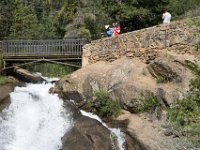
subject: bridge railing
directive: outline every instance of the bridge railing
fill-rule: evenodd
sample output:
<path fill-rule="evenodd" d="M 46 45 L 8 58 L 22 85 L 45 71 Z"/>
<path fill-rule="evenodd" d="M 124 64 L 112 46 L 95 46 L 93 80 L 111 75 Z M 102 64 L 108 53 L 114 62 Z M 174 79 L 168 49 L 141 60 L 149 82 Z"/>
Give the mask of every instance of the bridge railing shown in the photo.
<path fill-rule="evenodd" d="M 2 49 L 4 56 L 39 56 L 58 55 L 81 55 L 82 53 L 82 46 L 86 44 L 87 44 L 87 39 L 78 39 L 68 38 L 70 39 L 66 39 L 48 40 L 8 40 L 2 41 Z"/>

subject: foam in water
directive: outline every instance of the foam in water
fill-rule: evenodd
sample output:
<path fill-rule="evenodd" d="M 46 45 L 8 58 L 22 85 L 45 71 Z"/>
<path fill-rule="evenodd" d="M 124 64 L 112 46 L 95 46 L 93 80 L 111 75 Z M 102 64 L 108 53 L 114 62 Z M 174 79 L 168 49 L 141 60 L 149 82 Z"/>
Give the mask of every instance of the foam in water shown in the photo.
<path fill-rule="evenodd" d="M 67 131 L 73 126 L 73 122 L 69 114 L 63 106 L 63 101 L 59 99 L 57 95 L 53 95 L 48 93 L 49 88 L 53 86 L 53 85 L 49 83 L 47 84 L 29 84 L 25 87 L 16 87 L 14 92 L 10 93 L 11 99 L 11 103 L 8 109 L 4 109 L 0 116 L 0 150 L 59 150 L 61 146 L 61 138 L 64 134 Z"/>
<path fill-rule="evenodd" d="M 81 110 L 81 114 L 85 116 L 87 116 L 91 118 L 95 119 L 102 123 L 102 125 L 106 127 L 111 131 L 111 134 L 113 134 L 117 136 L 117 139 L 118 145 L 120 149 L 120 150 L 124 150 L 124 146 L 123 145 L 125 141 L 124 134 L 119 130 L 121 129 L 115 128 L 108 128 L 109 127 L 103 122 L 102 121 L 97 115 L 96 115 L 92 113 L 83 111 L 84 110 Z"/>

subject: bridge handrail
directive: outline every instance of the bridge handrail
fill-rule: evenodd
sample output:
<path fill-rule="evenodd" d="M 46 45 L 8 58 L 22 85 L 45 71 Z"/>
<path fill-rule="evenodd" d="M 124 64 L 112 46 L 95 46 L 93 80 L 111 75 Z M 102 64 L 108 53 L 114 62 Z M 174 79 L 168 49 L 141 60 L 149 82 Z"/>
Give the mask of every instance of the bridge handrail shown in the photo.
<path fill-rule="evenodd" d="M 58 39 L 38 40 L 5 40 L 1 41 L 0 46 L 1 44 L 2 46 L 2 51 L 5 57 L 6 56 L 35 56 L 58 55 L 81 55 L 82 53 L 82 46 L 86 44 L 87 44 L 87 39 L 81 38 L 69 38 L 65 39 Z"/>

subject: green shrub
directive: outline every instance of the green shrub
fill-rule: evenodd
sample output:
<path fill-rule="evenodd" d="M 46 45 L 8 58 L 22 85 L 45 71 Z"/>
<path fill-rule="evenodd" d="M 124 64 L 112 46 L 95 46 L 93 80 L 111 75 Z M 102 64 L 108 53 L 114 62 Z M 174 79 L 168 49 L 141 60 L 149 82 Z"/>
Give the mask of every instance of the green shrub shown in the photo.
<path fill-rule="evenodd" d="M 194 63 L 188 60 L 185 60 L 185 63 L 187 67 L 191 70 L 198 76 L 200 76 L 200 68 L 198 67 L 199 66 Z"/>
<path fill-rule="evenodd" d="M 5 76 L 1 76 L 0 74 L 0 85 L 10 82 L 12 82 L 12 80 Z"/>
<path fill-rule="evenodd" d="M 194 46 L 197 52 L 200 48 L 200 42 L 199 42 L 194 45 Z"/>
<path fill-rule="evenodd" d="M 168 80 L 167 76 L 165 75 L 161 75 L 157 77 L 157 83 L 166 83 Z"/>
<path fill-rule="evenodd" d="M 37 63 L 39 64 L 34 64 L 26 65 L 24 68 L 32 72 L 38 72 L 42 73 L 43 76 L 50 77 L 62 77 L 66 75 L 71 73 L 77 69 L 77 68 L 61 65 L 57 64 L 47 63 Z"/>
<path fill-rule="evenodd" d="M 188 140 L 193 142 L 196 146 L 199 145 L 200 147 L 200 114 L 200 107 L 196 100 L 195 100 L 192 98 L 185 98 L 185 99 L 177 101 L 177 102 L 171 105 L 167 112 L 169 113 L 167 113 L 169 124 L 170 126 L 179 132 L 180 135 L 185 135 L 188 139 Z"/>
<path fill-rule="evenodd" d="M 193 143 L 193 146 L 199 147 L 200 145 L 200 68 L 195 64 L 189 61 L 186 61 L 186 65 L 196 74 L 196 78 L 192 79 L 190 83 L 190 90 L 188 95 L 186 98 L 177 101 L 171 105 L 167 112 L 168 120 L 168 122 L 171 128 L 173 128 L 182 135 L 185 135 L 186 138 Z"/>
<path fill-rule="evenodd" d="M 200 50 L 200 19 L 196 19 L 195 21 L 194 19 L 194 23 L 198 28 L 198 30 L 195 36 L 196 40 L 197 38 L 197 44 L 196 42 L 194 46 L 198 52 L 199 48 Z"/>
<path fill-rule="evenodd" d="M 180 100 L 175 103 L 171 105 L 170 109 L 168 111 L 168 116 L 170 123 L 177 128 L 186 126 L 191 124 L 200 116 L 198 116 L 200 112 L 199 106 L 197 105 L 196 101 L 191 98 L 185 98 L 187 99 Z"/>
<path fill-rule="evenodd" d="M 94 97 L 94 101 L 92 105 L 90 104 L 91 108 L 92 106 L 92 111 L 98 115 L 103 119 L 108 120 L 112 120 L 116 118 L 120 113 L 121 109 L 119 102 L 116 100 L 111 99 L 108 95 L 107 91 L 103 90 L 96 90 L 98 91 L 94 91 L 93 95 Z"/>
<path fill-rule="evenodd" d="M 187 24 L 188 25 L 190 26 L 188 27 L 192 27 L 194 24 L 197 28 L 197 32 L 194 34 L 194 38 L 196 39 L 196 41 L 193 45 L 196 51 L 199 51 L 200 47 L 200 20 L 197 16 L 196 18 L 189 18 L 185 19 L 185 21 Z M 199 14 L 199 10 L 198 8 L 198 12 Z"/>
<path fill-rule="evenodd" d="M 158 115 L 159 117 L 160 112 L 158 111 L 161 111 L 160 106 L 161 106 L 158 99 L 153 92 L 147 91 L 145 91 L 141 93 L 141 101 L 140 99 L 141 102 L 137 104 L 139 105 L 135 104 L 137 105 L 133 108 L 135 113 L 141 113 L 145 112 L 154 113 Z"/>
<path fill-rule="evenodd" d="M 79 28 L 79 29 L 81 33 L 81 37 L 91 39 L 91 35 L 89 30 L 82 26 L 82 27 Z"/>

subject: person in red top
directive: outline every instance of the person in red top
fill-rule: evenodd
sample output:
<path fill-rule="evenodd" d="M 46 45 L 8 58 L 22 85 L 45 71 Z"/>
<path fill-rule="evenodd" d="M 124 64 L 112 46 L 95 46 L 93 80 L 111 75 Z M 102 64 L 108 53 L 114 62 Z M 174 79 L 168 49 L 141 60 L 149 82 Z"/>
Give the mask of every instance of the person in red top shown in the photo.
<path fill-rule="evenodd" d="M 114 37 L 118 37 L 118 36 L 120 32 L 121 28 L 118 23 L 113 23 L 113 35 Z"/>

